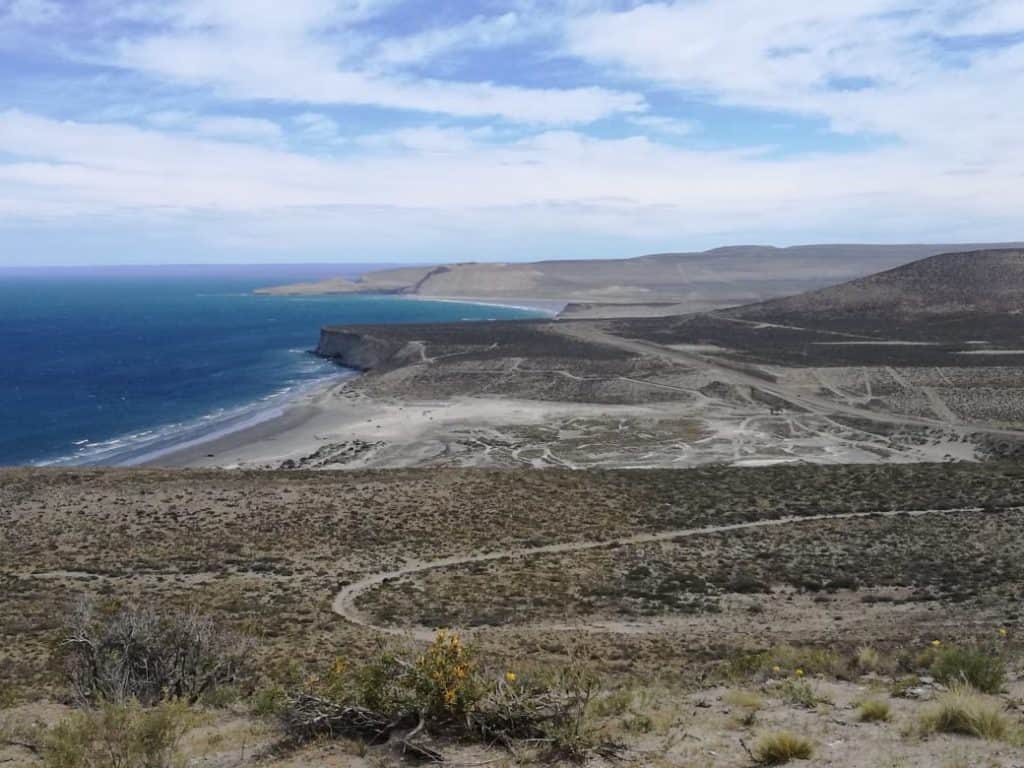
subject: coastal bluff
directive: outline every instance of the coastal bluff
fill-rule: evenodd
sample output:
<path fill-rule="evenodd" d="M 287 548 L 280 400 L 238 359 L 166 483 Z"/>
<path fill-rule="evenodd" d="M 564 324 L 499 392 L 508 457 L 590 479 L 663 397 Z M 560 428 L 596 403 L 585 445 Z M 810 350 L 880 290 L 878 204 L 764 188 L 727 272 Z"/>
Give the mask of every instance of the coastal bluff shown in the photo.
<path fill-rule="evenodd" d="M 343 366 L 363 371 L 371 370 L 378 367 L 395 356 L 408 343 L 401 339 L 368 331 L 329 327 L 321 329 L 319 342 L 315 352 L 318 356 L 333 360 Z"/>

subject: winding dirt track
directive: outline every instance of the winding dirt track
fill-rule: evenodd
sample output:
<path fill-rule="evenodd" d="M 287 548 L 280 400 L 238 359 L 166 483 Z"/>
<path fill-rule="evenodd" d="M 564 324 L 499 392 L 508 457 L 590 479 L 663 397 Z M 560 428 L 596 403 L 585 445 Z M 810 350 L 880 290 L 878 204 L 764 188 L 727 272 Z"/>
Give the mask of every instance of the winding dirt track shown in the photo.
<path fill-rule="evenodd" d="M 332 611 L 351 623 L 390 635 L 411 636 L 418 640 L 432 640 L 436 628 L 420 627 L 395 627 L 377 624 L 356 606 L 356 601 L 361 595 L 388 581 L 434 570 L 469 564 L 524 558 L 539 555 L 578 552 L 614 546 L 627 546 L 669 541 L 731 531 L 777 527 L 832 520 L 848 520 L 874 517 L 891 518 L 900 516 L 919 517 L 934 514 L 961 514 L 983 512 L 981 508 L 940 509 L 878 511 L 785 517 L 756 521 L 642 534 L 600 541 L 594 540 L 501 550 L 493 552 L 451 556 L 433 561 L 414 563 L 401 568 L 370 575 L 343 588 L 332 601 Z M 509 626 L 501 628 L 561 631 L 613 632 L 634 634 L 656 631 L 660 628 L 657 624 L 610 622 L 597 622 L 582 624 L 530 624 Z"/>

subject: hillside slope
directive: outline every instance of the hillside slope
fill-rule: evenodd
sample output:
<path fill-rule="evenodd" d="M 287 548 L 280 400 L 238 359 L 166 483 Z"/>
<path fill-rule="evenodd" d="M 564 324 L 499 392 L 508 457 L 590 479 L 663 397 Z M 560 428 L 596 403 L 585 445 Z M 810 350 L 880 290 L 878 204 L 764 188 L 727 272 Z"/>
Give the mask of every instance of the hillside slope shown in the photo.
<path fill-rule="evenodd" d="M 469 263 L 430 267 L 410 267 L 367 273 L 355 283 L 332 281 L 295 286 L 282 286 L 260 290 L 259 294 L 395 293 L 437 298 L 514 299 L 528 298 L 610 305 L 621 304 L 674 305 L 672 313 L 713 309 L 797 293 L 890 268 L 903 263 L 952 250 L 973 249 L 979 246 L 922 245 L 812 245 L 783 248 L 764 246 L 731 246 L 698 253 L 663 253 L 625 259 L 558 260 L 527 263 Z"/>
<path fill-rule="evenodd" d="M 854 316 L 907 319 L 975 314 L 1018 314 L 1024 306 L 1024 249 L 1001 249 L 940 254 L 893 269 L 831 287 L 730 310 L 724 314 L 747 319 L 802 319 L 807 323 L 819 317 Z"/>

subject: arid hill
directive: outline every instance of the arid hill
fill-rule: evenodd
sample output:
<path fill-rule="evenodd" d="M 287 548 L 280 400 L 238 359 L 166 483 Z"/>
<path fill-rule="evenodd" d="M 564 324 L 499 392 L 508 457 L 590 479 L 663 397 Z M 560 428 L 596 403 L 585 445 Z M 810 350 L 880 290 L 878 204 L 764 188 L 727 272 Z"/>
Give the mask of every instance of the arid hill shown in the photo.
<path fill-rule="evenodd" d="M 990 314 L 1019 312 L 1024 305 L 1024 249 L 1002 249 L 940 254 L 893 269 L 835 286 L 732 310 L 727 315 L 751 319 L 804 316 L 808 320 L 815 315 L 879 316 L 901 318 L 954 316 L 972 313 Z"/>
<path fill-rule="evenodd" d="M 917 245 L 809 245 L 785 248 L 758 246 L 732 246 L 699 253 L 663 253 L 627 259 L 562 260 L 525 263 L 468 263 L 438 266 L 408 267 L 367 273 L 354 283 L 342 280 L 261 289 L 258 293 L 277 295 L 353 293 L 394 293 L 426 297 L 504 300 L 541 299 L 591 305 L 632 305 L 636 314 L 675 314 L 702 311 L 806 291 L 943 252 L 983 246 Z M 569 312 L 578 316 L 592 312 L 593 306 L 576 306 Z"/>

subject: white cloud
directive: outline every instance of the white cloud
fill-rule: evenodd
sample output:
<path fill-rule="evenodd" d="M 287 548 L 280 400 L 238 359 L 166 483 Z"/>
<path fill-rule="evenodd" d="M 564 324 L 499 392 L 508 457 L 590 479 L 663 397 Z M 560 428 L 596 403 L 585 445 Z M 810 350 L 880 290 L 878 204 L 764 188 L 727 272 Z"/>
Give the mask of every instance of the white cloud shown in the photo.
<path fill-rule="evenodd" d="M 304 112 L 294 117 L 292 122 L 298 127 L 304 137 L 315 142 L 332 142 L 338 140 L 339 126 L 335 121 L 326 115 L 312 112 Z"/>
<path fill-rule="evenodd" d="M 655 133 L 670 136 L 689 136 L 699 131 L 699 126 L 695 121 L 672 118 L 663 116 L 647 115 L 636 115 L 628 117 L 628 121 L 632 124 Z"/>
<path fill-rule="evenodd" d="M 993 0 L 980 4 L 978 8 L 970 9 L 957 21 L 954 31 L 959 34 L 977 35 L 1010 34 L 1024 32 L 1024 4 L 1017 0 Z"/>
<path fill-rule="evenodd" d="M 643 98 L 598 87 L 567 89 L 533 89 L 482 82 L 453 82 L 430 79 L 400 79 L 338 69 L 328 51 L 310 46 L 292 48 L 273 43 L 254 45 L 247 41 L 224 41 L 205 35 L 183 35 L 122 44 L 118 61 L 123 65 L 186 83 L 215 86 L 223 94 L 234 98 L 274 100 L 306 104 L 345 104 L 378 106 L 466 117 L 500 117 L 518 121 L 542 123 L 585 123 L 619 112 L 643 111 Z"/>
<path fill-rule="evenodd" d="M 347 32 L 345 25 L 385 5 L 386 1 L 336 3 L 329 0 L 295 0 L 285 4 L 269 0 L 218 0 L 207 2 L 188 0 L 163 13 L 168 29 L 152 35 L 119 39 L 111 58 L 113 64 L 177 82 L 210 87 L 228 98 L 271 100 L 314 105 L 342 104 L 367 105 L 468 117 L 498 117 L 518 121 L 555 124 L 586 123 L 618 112 L 641 112 L 645 107 L 643 97 L 599 87 L 563 88 L 527 88 L 482 81 L 449 81 L 375 74 L 364 60 L 368 44 L 360 35 Z"/>
<path fill-rule="evenodd" d="M 563 219 L 579 227 L 582 209 L 589 228 L 624 227 L 639 237 L 646 227 L 693 233 L 755 227 L 781 232 L 812 222 L 853 228 L 891 217 L 945 227 L 954 215 L 968 221 L 975 217 L 1015 220 L 1024 202 L 1018 167 L 988 168 L 975 175 L 952 175 L 922 155 L 895 148 L 875 151 L 869 156 L 817 156 L 785 161 L 737 152 L 697 152 L 639 139 L 599 140 L 574 132 L 546 132 L 504 144 L 461 130 L 434 129 L 386 134 L 374 152 L 335 160 L 319 159 L 268 147 L 183 137 L 119 125 L 66 123 L 10 111 L 0 114 L 0 150 L 21 160 L 0 166 L 0 197 L 21 202 L 21 215 L 50 214 L 63 204 L 70 215 L 84 211 L 175 210 L 248 213 L 348 206 L 437 211 L 438 222 L 493 217 L 495 212 L 542 211 L 546 222 Z M 607 225 L 599 224 L 597 212 L 607 215 Z"/>
<path fill-rule="evenodd" d="M 425 126 L 364 135 L 355 138 L 354 143 L 369 149 L 411 152 L 415 154 L 452 154 L 472 153 L 482 148 L 481 142 L 487 142 L 494 138 L 496 132 L 488 127 L 475 129 L 445 128 Z"/>
<path fill-rule="evenodd" d="M 641 6 L 625 12 L 600 12 L 569 21 L 567 32 L 568 51 L 593 63 L 614 67 L 617 75 L 652 81 L 719 103 L 824 116 L 839 131 L 890 136 L 935 153 L 938 163 L 958 157 L 965 165 L 996 158 L 999 152 L 1021 153 L 1009 144 L 1024 115 L 1024 101 L 1006 98 L 1024 82 L 1024 45 L 968 45 L 952 51 L 937 41 L 955 36 L 1019 32 L 1024 22 L 1024 5 L 1017 0 L 977 0 L 968 4 L 959 0 L 831 0 L 827 3 L 809 3 L 804 0 L 778 0 L 767 6 L 759 0 L 679 0 Z"/>
<path fill-rule="evenodd" d="M 4 13 L 0 15 L 0 19 L 5 19 L 16 23 L 32 25 L 45 24 L 53 21 L 61 16 L 62 10 L 59 5 L 51 0 L 10 0 L 3 9 Z"/>
<path fill-rule="evenodd" d="M 259 141 L 275 140 L 283 137 L 283 131 L 277 123 L 267 119 L 225 115 L 196 115 L 192 113 L 174 110 L 165 110 L 146 115 L 147 122 L 158 127 L 170 128 L 203 136 L 218 138 Z"/>
<path fill-rule="evenodd" d="M 1019 139 L 1024 103 L 1014 97 L 1024 79 L 1024 46 L 1007 37 L 1024 25 L 1020 0 L 835 0 L 814 4 L 799 0 L 679 0 L 642 4 L 592 0 L 519 0 L 449 27 L 428 27 L 396 39 L 365 23 L 400 0 L 184 0 L 177 2 L 95 0 L 132 15 L 120 38 L 99 31 L 89 59 L 147 75 L 122 79 L 199 87 L 160 93 L 161 108 L 124 98 L 136 111 L 90 110 L 90 121 L 62 122 L 16 110 L 0 114 L 0 220 L 187 215 L 222 223 L 217 236 L 240 244 L 257 230 L 263 243 L 278 231 L 289 240 L 325 243 L 348 232 L 383 251 L 399 229 L 406 243 L 443 237 L 486 243 L 497 233 L 517 243 L 528 237 L 635 238 L 786 240 L 786 233 L 818 231 L 821 239 L 1011 239 L 1024 203 L 1024 143 Z M 678 139 L 697 133 L 714 143 L 716 111 L 701 125 L 673 112 L 673 95 L 682 103 L 712 102 L 824 117 L 836 131 L 892 139 L 858 152 L 772 155 L 755 146 L 735 151 L 696 150 Z M 458 69 L 465 81 L 416 76 L 417 66 L 459 51 L 516 44 L 533 41 L 529 64 L 553 56 L 583 87 L 526 87 L 487 82 L 481 72 Z M 443 115 L 432 125 L 354 132 L 377 118 L 376 111 L 341 109 L 335 105 L 368 105 Z M 611 116 L 621 119 L 611 131 L 642 134 L 614 141 L 568 127 Z M 261 99 L 298 105 L 289 117 L 252 117 Z M 971 36 L 946 49 L 934 41 L 948 35 Z M 756 116 L 750 120 L 749 143 L 759 144 Z M 650 112 L 642 92 L 649 90 L 660 109 Z M 978 35 L 999 35 L 990 46 Z"/>
<path fill-rule="evenodd" d="M 416 34 L 383 40 L 374 52 L 374 63 L 379 66 L 392 66 L 423 62 L 450 52 L 486 48 L 494 49 L 537 36 L 539 16 L 533 15 L 527 16 L 511 11 L 497 16 L 477 16 L 459 24 L 425 30 Z"/>

